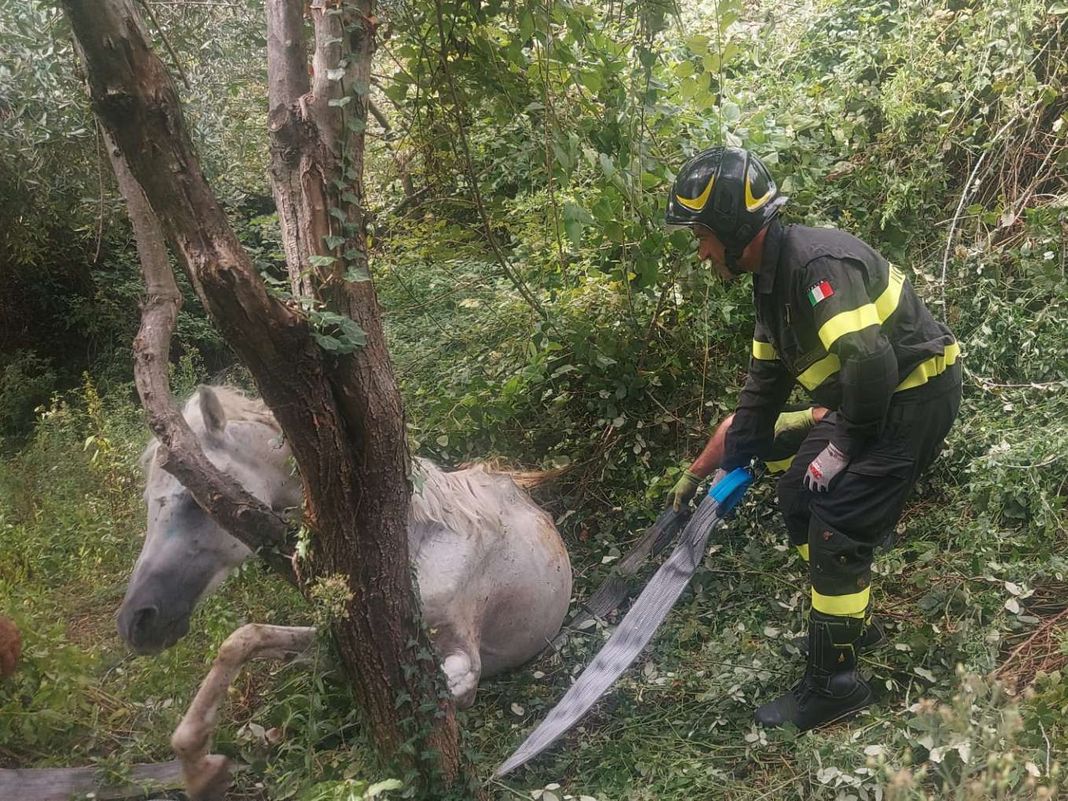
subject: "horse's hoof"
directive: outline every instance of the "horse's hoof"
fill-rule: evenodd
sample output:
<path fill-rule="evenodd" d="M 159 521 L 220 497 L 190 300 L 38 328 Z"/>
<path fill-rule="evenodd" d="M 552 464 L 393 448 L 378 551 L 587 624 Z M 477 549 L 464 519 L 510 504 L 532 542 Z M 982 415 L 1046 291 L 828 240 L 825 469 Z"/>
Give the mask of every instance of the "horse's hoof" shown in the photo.
<path fill-rule="evenodd" d="M 191 801 L 225 801 L 226 792 L 231 783 L 230 762 L 227 757 L 215 754 L 209 754 L 198 761 L 193 769 L 185 768 L 186 793 Z"/>

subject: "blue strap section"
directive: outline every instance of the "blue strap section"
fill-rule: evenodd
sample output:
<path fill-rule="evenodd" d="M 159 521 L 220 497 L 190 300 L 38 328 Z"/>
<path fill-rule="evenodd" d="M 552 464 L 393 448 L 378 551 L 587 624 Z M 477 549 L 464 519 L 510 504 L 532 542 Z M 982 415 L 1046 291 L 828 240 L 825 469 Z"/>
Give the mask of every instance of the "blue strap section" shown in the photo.
<path fill-rule="evenodd" d="M 709 489 L 708 495 L 718 503 L 720 516 L 725 516 L 731 512 L 744 496 L 749 487 L 755 479 L 754 473 L 747 467 L 738 467 L 725 475 L 722 479 Z"/>

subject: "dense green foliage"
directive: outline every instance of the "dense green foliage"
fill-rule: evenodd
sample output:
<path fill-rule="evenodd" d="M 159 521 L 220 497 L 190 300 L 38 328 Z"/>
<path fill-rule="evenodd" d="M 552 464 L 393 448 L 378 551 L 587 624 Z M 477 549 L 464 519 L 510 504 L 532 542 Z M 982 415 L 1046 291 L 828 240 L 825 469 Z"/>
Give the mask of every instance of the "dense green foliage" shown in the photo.
<path fill-rule="evenodd" d="M 881 692 L 879 706 L 853 723 L 799 738 L 752 729 L 748 710 L 797 675 L 798 659 L 779 648 L 802 624 L 805 577 L 784 543 L 769 485 L 755 493 L 645 657 L 571 742 L 494 792 L 503 797 L 689 798 L 1035 798 L 1060 780 L 1058 756 L 1068 752 L 1067 650 L 1064 610 L 1068 425 L 1068 184 L 1068 7 L 1056 1 L 850 0 L 801 4 L 614 2 L 480 3 L 415 0 L 384 6 L 374 97 L 389 130 L 373 121 L 367 180 L 374 215 L 373 266 L 416 450 L 450 464 L 489 456 L 566 471 L 540 498 L 561 522 L 579 578 L 576 593 L 586 594 L 656 510 L 673 474 L 735 401 L 752 326 L 747 286 L 722 284 L 697 262 L 688 233 L 663 230 L 660 219 L 673 168 L 708 143 L 746 144 L 764 156 L 791 197 L 788 219 L 849 228 L 906 268 L 919 293 L 952 325 L 964 349 L 967 383 L 964 407 L 945 454 L 921 486 L 892 547 L 879 561 L 879 606 L 892 624 L 895 646 L 865 661 Z M 0 256 L 0 430 L 11 458 L 0 471 L 0 611 L 14 615 L 28 639 L 23 671 L 0 691 L 0 764 L 96 762 L 107 768 L 167 754 L 166 738 L 219 643 L 241 620 L 301 622 L 312 614 L 253 565 L 198 611 L 190 638 L 154 661 L 124 656 L 110 621 L 139 542 L 136 457 L 145 440 L 129 386 L 128 343 L 136 327 L 137 261 L 97 147 L 62 20 L 44 4 L 5 4 L 0 15 L 0 44 L 15 57 L 0 67 L 0 186 Z M 281 249 L 264 182 L 262 19 L 253 5 L 149 6 L 189 84 L 182 90 L 207 169 L 262 270 L 276 277 Z M 323 652 L 309 671 L 257 669 L 241 681 L 218 747 L 251 765 L 241 785 L 251 797 L 350 798 L 370 791 L 346 779 L 373 779 L 346 691 L 334 682 Z M 485 684 L 466 722 L 479 763 L 496 764 L 555 700 L 602 639 L 600 628 L 526 670 Z M 175 349 L 177 383 L 187 390 L 228 362 L 190 292 Z"/>

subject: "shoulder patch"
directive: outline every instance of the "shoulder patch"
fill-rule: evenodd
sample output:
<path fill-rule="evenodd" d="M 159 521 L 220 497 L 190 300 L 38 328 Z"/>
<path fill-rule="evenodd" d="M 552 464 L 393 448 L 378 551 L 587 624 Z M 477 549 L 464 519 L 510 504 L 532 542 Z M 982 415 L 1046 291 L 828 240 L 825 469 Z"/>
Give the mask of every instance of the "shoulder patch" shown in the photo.
<path fill-rule="evenodd" d="M 814 307 L 820 302 L 834 295 L 834 290 L 828 280 L 823 280 L 808 289 L 807 295 L 810 305 Z"/>

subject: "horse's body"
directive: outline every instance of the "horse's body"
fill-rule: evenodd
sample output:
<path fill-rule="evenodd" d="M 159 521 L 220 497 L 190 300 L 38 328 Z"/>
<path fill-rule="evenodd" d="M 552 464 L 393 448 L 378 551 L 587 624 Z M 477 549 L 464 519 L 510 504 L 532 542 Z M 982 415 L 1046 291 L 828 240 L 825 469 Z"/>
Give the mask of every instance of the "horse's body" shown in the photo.
<path fill-rule="evenodd" d="M 530 660 L 556 635 L 568 607 L 572 577 L 567 551 L 551 519 L 505 474 L 491 472 L 480 466 L 448 473 L 419 458 L 414 465 L 417 480 L 409 511 L 409 551 L 417 576 L 424 617 L 454 695 L 462 706 L 472 702 L 481 675 L 491 675 Z M 155 462 L 156 441 L 146 451 L 148 531 L 118 616 L 119 631 L 128 644 L 141 653 L 155 653 L 170 646 L 186 633 L 194 606 L 250 555 L 249 549 L 214 523 L 192 498 L 188 490 Z M 182 410 L 210 460 L 275 510 L 291 509 L 301 502 L 301 482 L 288 465 L 289 453 L 276 422 L 263 404 L 224 387 L 202 387 Z"/>

